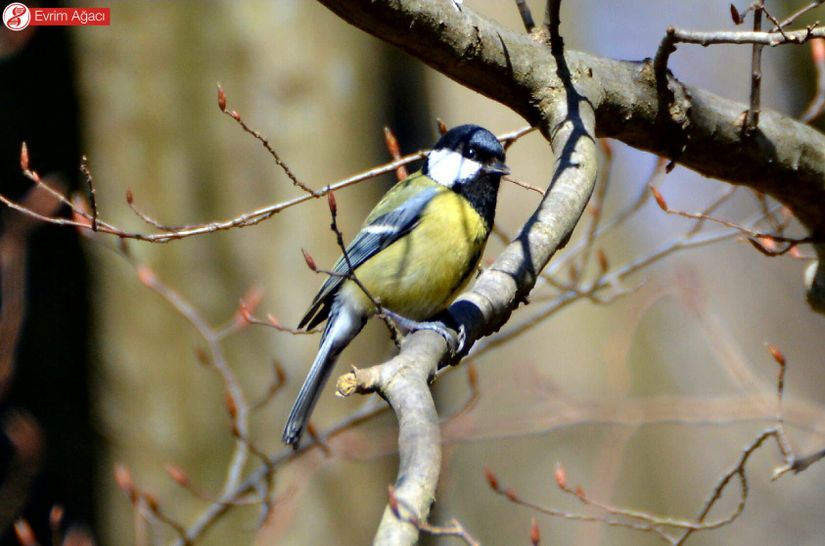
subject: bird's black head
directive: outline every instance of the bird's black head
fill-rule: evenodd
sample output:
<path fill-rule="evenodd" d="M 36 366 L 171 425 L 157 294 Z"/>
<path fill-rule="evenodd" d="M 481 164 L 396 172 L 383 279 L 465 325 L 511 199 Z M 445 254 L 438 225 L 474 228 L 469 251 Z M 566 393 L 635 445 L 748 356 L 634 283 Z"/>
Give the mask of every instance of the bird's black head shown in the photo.
<path fill-rule="evenodd" d="M 506 153 L 497 138 L 489 131 L 479 126 L 469 124 L 455 127 L 444 134 L 437 142 L 425 163 L 424 172 L 438 183 L 451 188 L 480 180 L 493 178 L 497 182 L 501 175 L 511 172 L 504 162 Z"/>
<path fill-rule="evenodd" d="M 450 130 L 441 137 L 428 156 L 422 172 L 438 183 L 465 197 L 485 220 L 489 228 L 493 225 L 500 177 L 511 172 L 505 163 L 505 151 L 496 137 L 489 131 L 476 125 L 461 125 Z"/>

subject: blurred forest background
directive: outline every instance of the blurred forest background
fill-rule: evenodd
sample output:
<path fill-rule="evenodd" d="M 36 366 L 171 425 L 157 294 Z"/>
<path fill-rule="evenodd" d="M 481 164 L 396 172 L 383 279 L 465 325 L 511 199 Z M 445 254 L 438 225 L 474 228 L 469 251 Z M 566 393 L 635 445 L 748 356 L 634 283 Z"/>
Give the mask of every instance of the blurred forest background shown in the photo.
<path fill-rule="evenodd" d="M 215 83 L 221 81 L 232 107 L 264 135 L 302 181 L 315 189 L 388 160 L 381 128 L 391 126 L 406 153 L 425 148 L 437 139 L 436 115 L 450 126 L 473 121 L 500 134 L 525 125 L 515 114 L 340 21 L 323 7 L 308 0 L 86 3 L 111 7 L 111 27 L 29 29 L 22 35 L 0 34 L 0 191 L 19 198 L 29 183 L 19 175 L 19 142 L 28 141 L 33 169 L 58 175 L 77 189 L 80 154 L 87 155 L 95 177 L 100 212 L 114 224 L 136 230 L 147 229 L 125 204 L 128 187 L 142 210 L 170 225 L 226 218 L 300 194 L 263 149 L 216 108 Z M 455 517 L 486 544 L 527 543 L 531 512 L 489 492 L 481 470 L 486 464 L 524 497 L 572 511 L 580 506 L 554 488 L 552 467 L 559 460 L 592 497 L 657 513 L 692 517 L 720 475 L 735 463 L 743 446 L 772 421 L 776 368 L 763 343 L 776 343 L 789 359 L 786 406 L 790 435 L 801 453 L 820 448 L 825 441 L 825 318 L 810 311 L 803 296 L 803 259 L 764 257 L 743 240 L 732 240 L 675 254 L 628 280 L 628 287 L 646 281 L 639 290 L 607 306 L 581 301 L 559 311 L 541 325 L 477 359 L 480 397 L 474 408 L 445 426 L 445 464 L 432 521 Z M 166 512 L 187 524 L 206 506 L 168 478 L 163 465 L 176 464 L 204 491 L 218 491 L 233 447 L 221 381 L 198 362 L 193 349 L 205 345 L 191 326 L 139 281 L 134 268 L 100 243 L 80 243 L 74 231 L 51 226 L 39 229 L 29 243 L 28 313 L 18 350 L 15 380 L 1 408 L 29 410 L 43 429 L 46 454 L 24 515 L 41 530 L 53 502 L 66 505 L 66 521 L 88 525 L 101 544 L 134 544 L 133 508 L 112 477 L 115 463 L 128 465 L 137 484 L 157 498 Z M 233 317 L 240 298 L 254 286 L 264 292 L 257 314 L 271 313 L 290 326 L 299 320 L 321 279 L 307 270 L 299 249 L 306 248 L 323 268 L 339 255 L 324 199 L 290 209 L 257 226 L 159 245 L 130 243 L 132 253 L 218 326 Z M 261 529 L 255 507 L 233 509 L 204 539 L 202 544 L 362 544 L 371 540 L 395 472 L 395 421 L 385 415 L 338 438 L 332 458 L 316 450 L 279 469 L 273 487 L 283 497 Z M 652 57 L 667 25 L 710 30 L 732 28 L 727 0 L 583 0 L 563 3 L 562 31 L 568 46 L 617 59 Z M 802 477 L 768 481 L 779 459 L 771 447 L 753 456 L 751 492 L 744 515 L 731 526 L 692 537 L 692 544 L 822 544 L 825 465 L 811 467 Z M 265 392 L 275 360 L 287 371 L 287 385 L 253 419 L 251 437 L 267 454 L 278 451 L 282 424 L 317 347 L 317 339 L 249 326 L 226 340 L 226 356 L 252 400 Z M 681 80 L 745 103 L 749 92 L 750 47 L 718 46 L 706 49 L 685 45 L 673 56 L 670 67 Z M 815 91 L 815 78 L 808 45 L 764 50 L 763 106 L 797 117 Z M 641 256 L 683 234 L 692 224 L 647 204 L 621 229 L 600 244 L 613 265 Z M 604 211 L 606 218 L 637 198 L 657 159 L 613 141 L 614 156 Z M 657 538 L 628 530 L 542 517 L 538 520 L 547 544 L 658 544 Z M 727 187 L 678 167 L 668 175 L 662 191 L 673 208 L 700 210 Z M 547 141 L 534 132 L 511 147 L 507 160 L 519 180 L 545 187 L 553 159 Z M 389 175 L 336 193 L 343 232 L 349 238 L 393 178 Z M 342 357 L 338 370 L 380 362 L 394 350 L 380 324 L 371 324 Z M 497 225 L 514 235 L 540 196 L 507 183 L 501 189 Z M 445 413 L 463 404 L 468 392 L 465 370 L 457 369 L 434 386 L 438 402 Z M 356 409 L 364 399 L 336 399 L 329 386 L 313 417 L 320 430 Z M 465 5 L 519 31 L 522 25 L 513 1 L 465 0 Z M 738 222 L 760 210 L 754 195 L 743 188 L 715 214 Z M 773 0 L 771 11 L 784 14 L 803 2 Z M 492 238 L 486 256 L 493 257 L 503 244 Z M 11 450 L 6 439 L 1 454 L 8 462 Z M 733 492 L 722 503 L 736 505 Z"/>

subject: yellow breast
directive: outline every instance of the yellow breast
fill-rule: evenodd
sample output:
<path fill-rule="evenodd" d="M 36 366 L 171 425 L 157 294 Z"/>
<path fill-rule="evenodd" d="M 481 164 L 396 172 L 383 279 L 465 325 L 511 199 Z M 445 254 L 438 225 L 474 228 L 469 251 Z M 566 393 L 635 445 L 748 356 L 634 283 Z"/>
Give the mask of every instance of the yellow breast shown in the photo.
<path fill-rule="evenodd" d="M 482 218 L 465 199 L 445 187 L 429 203 L 419 224 L 408 234 L 374 256 L 356 269 L 356 276 L 365 286 L 371 295 L 392 311 L 414 320 L 424 320 L 445 309 L 473 277 L 487 240 L 488 230 Z M 371 303 L 356 284 L 349 280 L 341 288 L 362 305 L 364 309 L 373 312 Z"/>

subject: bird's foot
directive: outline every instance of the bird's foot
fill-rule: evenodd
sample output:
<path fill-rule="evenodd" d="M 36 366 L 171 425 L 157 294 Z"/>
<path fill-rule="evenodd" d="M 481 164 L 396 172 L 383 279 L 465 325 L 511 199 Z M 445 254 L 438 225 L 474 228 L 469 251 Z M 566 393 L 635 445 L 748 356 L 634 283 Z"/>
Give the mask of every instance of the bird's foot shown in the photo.
<path fill-rule="evenodd" d="M 436 321 L 416 321 L 398 314 L 385 308 L 381 311 L 402 329 L 409 333 L 420 330 L 430 330 L 435 332 L 441 336 L 445 341 L 452 355 L 458 354 L 463 348 L 466 337 L 465 332 L 462 326 L 457 335 L 442 322 Z"/>

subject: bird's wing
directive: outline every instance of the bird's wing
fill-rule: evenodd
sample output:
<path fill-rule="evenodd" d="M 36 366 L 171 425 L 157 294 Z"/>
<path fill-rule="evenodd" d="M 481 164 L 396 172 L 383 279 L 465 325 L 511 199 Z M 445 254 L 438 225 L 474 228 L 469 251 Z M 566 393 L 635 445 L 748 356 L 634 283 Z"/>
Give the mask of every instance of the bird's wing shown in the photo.
<path fill-rule="evenodd" d="M 325 319 L 329 311 L 332 298 L 346 278 L 351 264 L 353 270 L 412 230 L 419 222 L 423 211 L 428 203 L 439 191 L 438 186 L 413 187 L 405 186 L 401 183 L 388 193 L 369 216 L 358 234 L 346 249 L 346 255 L 349 259 L 349 265 L 344 256 L 340 257 L 332 269 L 333 275 L 329 276 L 315 297 L 308 311 L 299 324 L 299 328 L 311 329 Z M 387 212 L 379 213 L 388 204 L 392 205 L 397 202 L 401 203 Z M 409 198 L 403 199 L 401 194 L 412 193 Z"/>

